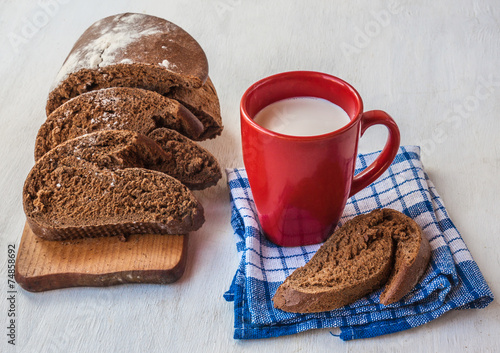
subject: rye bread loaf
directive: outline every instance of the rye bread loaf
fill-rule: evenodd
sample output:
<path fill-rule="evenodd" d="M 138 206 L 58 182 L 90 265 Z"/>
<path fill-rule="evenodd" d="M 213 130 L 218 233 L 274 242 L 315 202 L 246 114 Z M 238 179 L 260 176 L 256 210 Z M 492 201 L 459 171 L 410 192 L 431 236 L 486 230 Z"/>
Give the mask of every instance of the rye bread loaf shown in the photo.
<path fill-rule="evenodd" d="M 51 113 L 38 131 L 35 144 L 35 160 L 37 160 L 51 149 L 68 140 L 89 133 L 100 130 L 131 130 L 146 135 L 155 129 L 162 127 L 173 129 L 193 139 L 198 139 L 203 131 L 203 125 L 190 111 L 176 101 L 162 96 L 155 92 L 134 88 L 108 88 L 84 93 L 64 103 Z"/>
<path fill-rule="evenodd" d="M 187 108 L 203 123 L 204 131 L 198 140 L 212 139 L 221 134 L 223 127 L 219 102 L 216 90 L 210 78 L 208 78 L 205 84 L 200 88 L 196 89 L 192 89 L 184 87 L 174 87 L 168 95 L 169 97 L 178 101 Z"/>
<path fill-rule="evenodd" d="M 116 235 L 123 238 L 131 234 L 184 234 L 199 229 L 204 222 L 203 208 L 186 186 L 176 179 L 164 173 L 132 166 L 146 162 L 155 165 L 163 151 L 152 141 L 137 134 L 136 143 L 126 145 L 112 144 L 110 135 L 119 135 L 120 131 L 106 131 L 87 135 L 67 142 L 51 150 L 35 163 L 25 182 L 23 192 L 23 206 L 30 227 L 37 236 L 50 240 L 61 240 L 85 237 L 95 237 Z"/>
<path fill-rule="evenodd" d="M 155 91 L 163 95 L 174 86 L 193 88 L 201 87 L 208 77 L 208 63 L 204 52 L 195 39 L 177 25 L 158 17 L 135 13 L 123 13 L 104 18 L 91 25 L 77 40 L 59 71 L 48 98 L 46 109 L 47 116 L 67 100 L 88 91 L 110 87 L 137 87 Z"/>
<path fill-rule="evenodd" d="M 385 289 L 381 296 L 381 303 L 386 305 L 399 300 L 414 287 L 427 267 L 430 257 L 430 246 L 418 225 L 412 219 L 397 211 L 389 209 L 379 209 L 367 214 L 358 216 L 347 222 L 328 239 L 306 265 L 294 271 L 278 289 L 273 298 L 275 307 L 288 312 L 310 313 L 333 310 L 349 304 L 386 285 Z"/>

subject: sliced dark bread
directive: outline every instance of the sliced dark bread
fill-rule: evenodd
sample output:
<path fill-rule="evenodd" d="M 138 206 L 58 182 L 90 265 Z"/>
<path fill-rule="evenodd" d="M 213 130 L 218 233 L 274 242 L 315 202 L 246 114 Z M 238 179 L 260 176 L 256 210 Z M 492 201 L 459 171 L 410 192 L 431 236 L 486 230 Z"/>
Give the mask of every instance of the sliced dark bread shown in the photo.
<path fill-rule="evenodd" d="M 109 88 L 85 93 L 66 102 L 55 110 L 40 127 L 35 141 L 35 160 L 37 160 L 51 149 L 65 141 L 85 134 L 100 130 L 131 130 L 146 135 L 157 128 L 166 127 L 173 129 L 193 139 L 197 139 L 203 131 L 203 125 L 192 113 L 176 101 L 162 96 L 154 92 L 141 89 L 129 88 Z"/>
<path fill-rule="evenodd" d="M 214 156 L 208 151 L 179 133 L 173 130 L 164 128 L 160 128 L 151 132 L 148 137 L 155 141 L 164 151 L 169 157 L 168 162 L 163 164 L 157 169 L 166 173 L 180 180 L 191 189 L 203 189 L 217 184 L 218 180 L 222 177 L 219 164 Z"/>
<path fill-rule="evenodd" d="M 381 297 L 381 303 L 388 304 L 399 300 L 413 288 L 427 267 L 430 257 L 430 247 L 427 240 L 416 223 L 410 218 L 399 212 L 389 209 L 379 209 L 367 214 L 358 216 L 347 222 L 328 239 L 306 265 L 294 271 L 278 289 L 273 298 L 275 307 L 288 312 L 310 313 L 333 310 L 353 302 L 380 288 L 387 282 L 385 290 Z"/>
<path fill-rule="evenodd" d="M 195 39 L 180 27 L 164 19 L 149 15 L 136 13 L 124 13 L 107 17 L 92 24 L 75 43 L 59 72 L 49 95 L 46 108 L 47 116 L 67 100 L 88 91 L 110 87 L 137 87 L 155 91 L 164 95 L 174 86 L 182 86 L 192 88 L 201 87 L 208 77 L 208 63 L 204 52 Z"/>
<path fill-rule="evenodd" d="M 23 206 L 29 225 L 35 234 L 43 239 L 55 240 L 116 235 L 122 237 L 132 234 L 184 234 L 199 229 L 204 221 L 203 208 L 186 186 L 176 179 L 164 173 L 147 169 L 128 167 L 148 161 L 153 166 L 158 161 L 154 154 L 162 155 L 163 151 L 151 140 L 140 136 L 136 138 L 135 143 L 120 145 L 108 143 L 112 140 L 101 135 L 117 135 L 120 131 L 106 131 L 87 135 L 67 142 L 51 150 L 35 163 L 25 182 L 23 192 Z"/>
<path fill-rule="evenodd" d="M 105 168 L 113 170 L 126 168 L 137 167 L 163 172 L 177 179 L 192 190 L 199 190 L 215 185 L 221 177 L 220 167 L 215 157 L 206 150 L 192 141 L 173 130 L 161 128 L 155 130 L 147 137 L 138 133 L 126 130 L 105 130 L 83 135 L 77 138 L 69 140 L 57 147 L 60 154 L 71 155 L 91 162 Z"/>
<path fill-rule="evenodd" d="M 205 84 L 200 88 L 196 89 L 192 89 L 180 86 L 173 88 L 167 96 L 178 101 L 192 112 L 204 125 L 204 131 L 198 140 L 212 139 L 221 134 L 223 127 L 219 102 L 216 90 L 210 78 L 208 78 Z"/>
<path fill-rule="evenodd" d="M 103 130 L 84 135 L 68 140 L 57 146 L 59 155 L 68 155 L 94 163 L 100 167 L 112 170 L 135 167 L 149 169 L 165 173 L 177 179 L 191 189 L 203 189 L 216 184 L 221 177 L 220 167 L 215 157 L 202 147 L 173 130 L 162 128 L 153 131 L 150 137 L 128 130 Z"/>

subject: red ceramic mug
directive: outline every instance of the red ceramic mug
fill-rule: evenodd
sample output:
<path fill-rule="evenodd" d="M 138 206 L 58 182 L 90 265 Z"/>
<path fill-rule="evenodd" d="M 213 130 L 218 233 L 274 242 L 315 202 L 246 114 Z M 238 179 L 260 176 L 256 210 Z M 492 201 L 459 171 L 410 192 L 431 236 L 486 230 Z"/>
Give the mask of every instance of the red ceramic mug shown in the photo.
<path fill-rule="evenodd" d="M 378 110 L 363 112 L 363 105 L 361 97 L 353 87 L 341 79 L 324 73 L 304 71 L 282 73 L 265 78 L 250 86 L 242 96 L 240 108 L 243 158 L 261 227 L 267 238 L 275 244 L 283 246 L 300 246 L 323 242 L 331 235 L 342 215 L 347 199 L 376 180 L 391 164 L 399 148 L 400 136 L 398 128 L 393 119 L 385 112 Z M 323 98 L 343 108 L 350 118 L 350 122 L 338 130 L 315 136 L 293 136 L 281 134 L 264 128 L 254 122 L 253 118 L 262 109 L 272 103 L 283 99 L 303 96 Z M 379 157 L 363 171 L 354 176 L 358 144 L 359 139 L 367 128 L 377 124 L 385 125 L 389 132 L 387 141 Z"/>

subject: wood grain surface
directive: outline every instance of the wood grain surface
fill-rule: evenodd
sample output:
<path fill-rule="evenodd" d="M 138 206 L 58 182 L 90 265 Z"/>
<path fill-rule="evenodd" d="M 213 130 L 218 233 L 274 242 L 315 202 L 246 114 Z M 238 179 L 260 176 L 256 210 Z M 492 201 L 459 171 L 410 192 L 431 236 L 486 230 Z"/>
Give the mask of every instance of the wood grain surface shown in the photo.
<path fill-rule="evenodd" d="M 159 283 L 164 284 L 173 282 L 180 278 L 184 271 L 187 251 L 187 235 L 133 235 L 128 237 L 126 241 L 121 241 L 116 237 L 110 237 L 64 241 L 48 241 L 37 237 L 26 222 L 17 255 L 16 266 L 16 281 L 26 290 L 36 292 L 63 288 L 84 286 L 97 287 L 114 285 L 126 283 Z"/>

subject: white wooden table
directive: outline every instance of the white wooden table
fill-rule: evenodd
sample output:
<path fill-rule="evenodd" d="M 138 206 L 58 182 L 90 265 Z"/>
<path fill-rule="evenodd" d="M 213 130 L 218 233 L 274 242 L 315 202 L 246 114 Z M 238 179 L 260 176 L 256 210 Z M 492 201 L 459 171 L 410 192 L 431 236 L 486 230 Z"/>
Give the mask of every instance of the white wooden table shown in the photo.
<path fill-rule="evenodd" d="M 125 285 L 107 288 L 73 288 L 41 293 L 30 293 L 18 288 L 15 304 L 16 324 L 16 346 L 8 344 L 9 309 L 7 260 L 9 243 L 18 245 L 25 220 L 21 203 L 21 191 L 24 180 L 33 163 L 33 150 L 36 133 L 45 118 L 44 107 L 50 85 L 75 40 L 91 24 L 102 17 L 122 12 L 142 12 L 165 18 L 183 27 L 197 39 L 206 52 L 210 65 L 210 75 L 219 93 L 225 129 L 221 137 L 202 144 L 217 157 L 224 168 L 242 166 L 239 126 L 239 98 L 249 85 L 262 77 L 284 71 L 301 69 L 322 71 L 342 77 L 356 87 L 363 97 L 366 109 L 384 109 L 394 117 L 401 130 L 403 144 L 422 145 L 424 164 L 442 197 L 450 214 L 494 293 L 500 293 L 499 181 L 500 167 L 500 148 L 498 143 L 500 100 L 500 11 L 497 0 L 459 1 L 309 1 L 305 2 L 233 0 L 203 1 L 138 1 L 0 0 L 0 7 L 0 174 L 0 291 L 0 352 L 7 352 L 279 352 L 344 351 L 381 352 L 500 352 L 500 306 L 497 299 L 485 309 L 450 312 L 426 325 L 404 332 L 371 339 L 343 342 L 322 330 L 268 340 L 238 341 L 233 339 L 233 305 L 225 302 L 222 295 L 228 288 L 238 263 L 230 221 L 228 187 L 224 178 L 217 186 L 197 194 L 206 209 L 206 223 L 198 232 L 191 234 L 186 272 L 178 282 L 170 285 Z M 363 137 L 360 149 L 364 152 L 381 149 L 385 138 L 384 129 L 373 128 Z"/>

